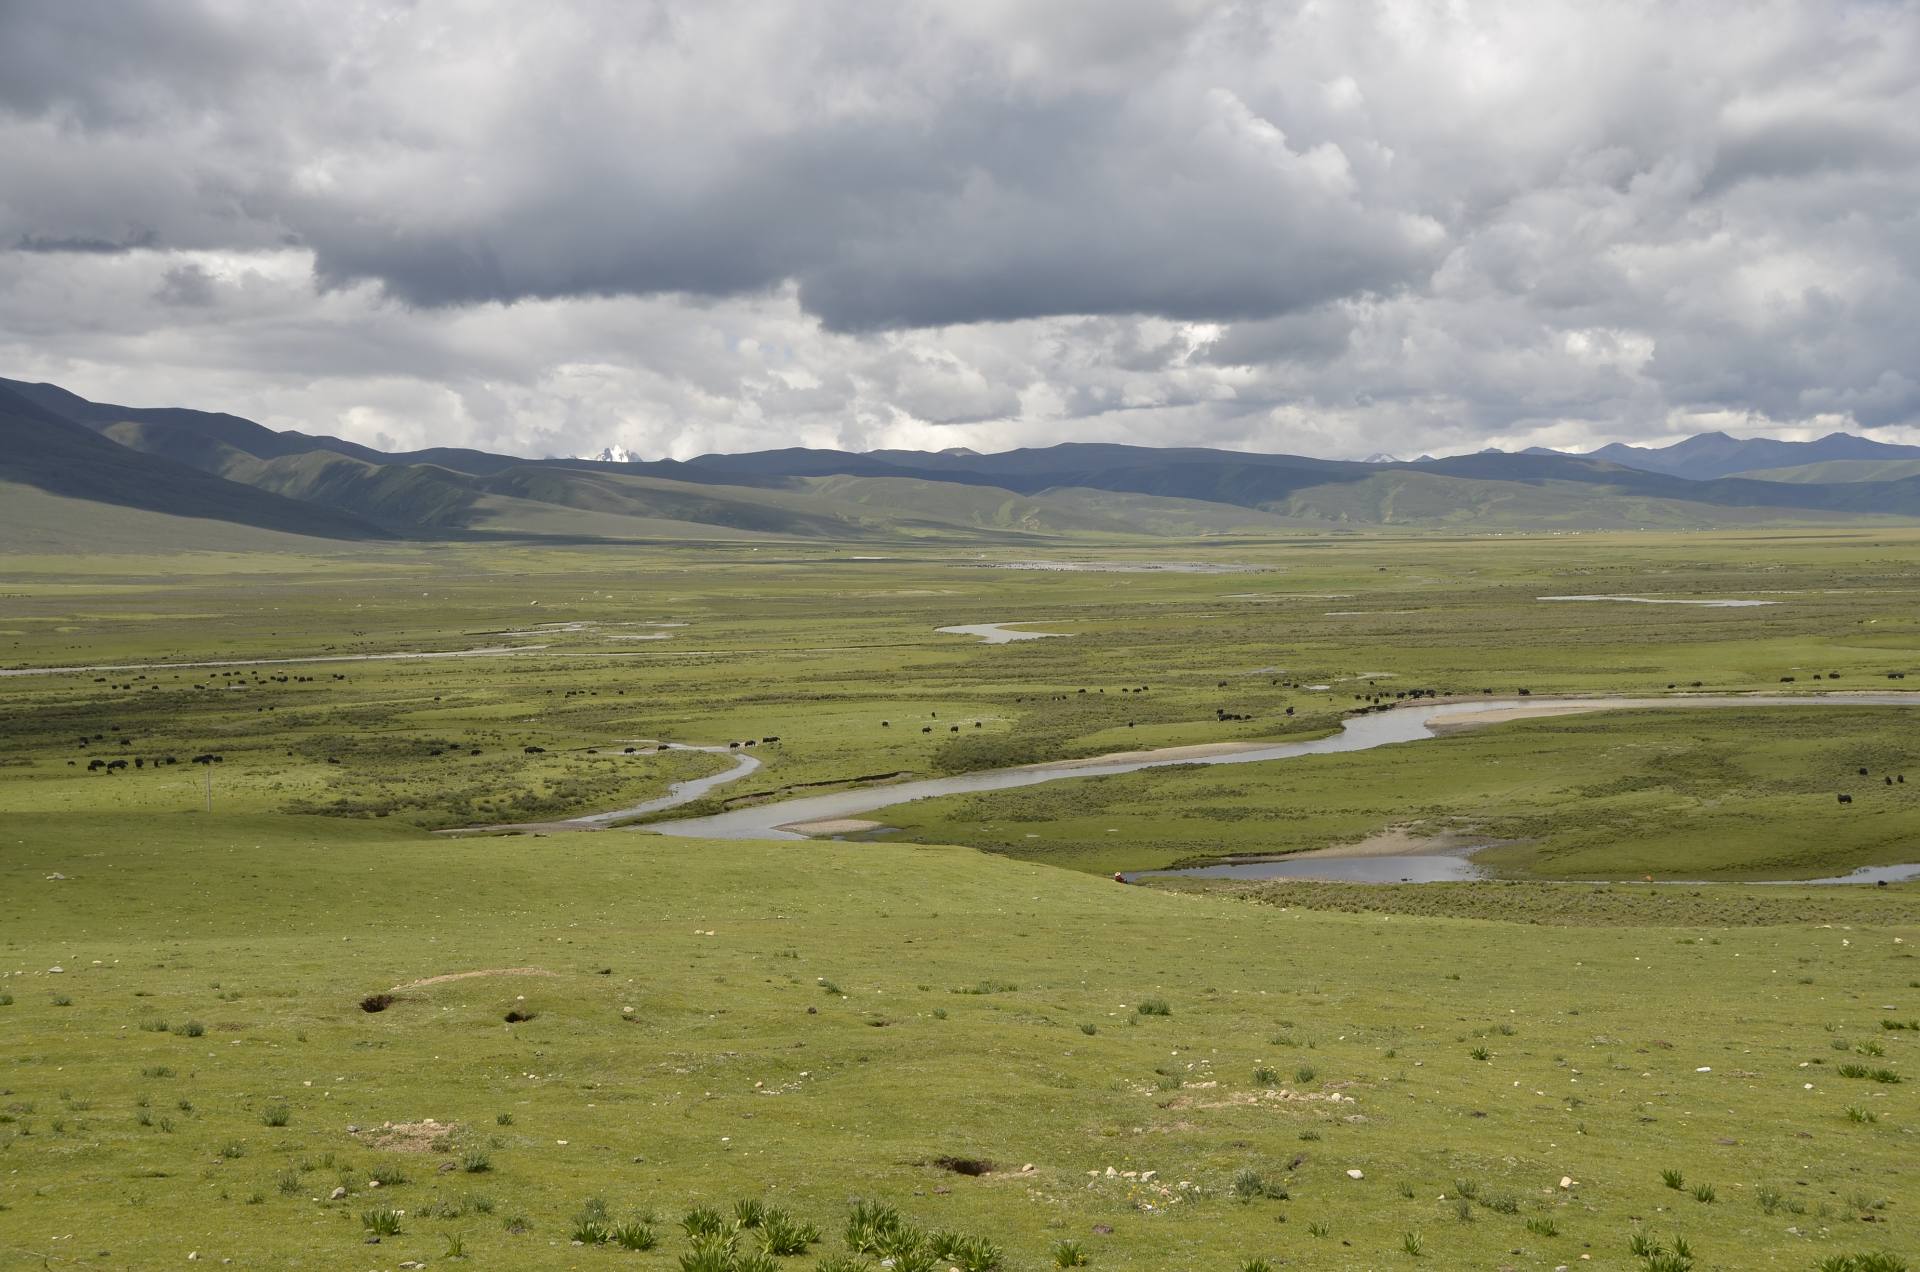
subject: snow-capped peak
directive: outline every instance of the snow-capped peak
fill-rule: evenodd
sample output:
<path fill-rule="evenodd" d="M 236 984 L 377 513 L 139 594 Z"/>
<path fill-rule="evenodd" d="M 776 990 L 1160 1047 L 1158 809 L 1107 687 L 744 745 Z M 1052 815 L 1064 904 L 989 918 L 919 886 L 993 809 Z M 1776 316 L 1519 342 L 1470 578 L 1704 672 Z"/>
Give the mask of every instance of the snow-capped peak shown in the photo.
<path fill-rule="evenodd" d="M 593 462 L 612 463 L 627 463 L 640 462 L 639 457 L 621 445 L 612 445 L 602 449 L 598 454 L 590 456 L 581 455 L 575 457 Z"/>
<path fill-rule="evenodd" d="M 1388 463 L 1397 463 L 1401 462 L 1397 456 L 1382 451 L 1369 454 L 1362 462 L 1373 464 Z"/>

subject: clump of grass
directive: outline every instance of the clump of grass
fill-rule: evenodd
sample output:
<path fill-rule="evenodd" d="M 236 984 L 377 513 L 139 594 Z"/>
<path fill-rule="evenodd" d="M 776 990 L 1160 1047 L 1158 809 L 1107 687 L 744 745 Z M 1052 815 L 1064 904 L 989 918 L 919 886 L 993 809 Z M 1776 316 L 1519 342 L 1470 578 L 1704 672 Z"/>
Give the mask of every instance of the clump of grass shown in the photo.
<path fill-rule="evenodd" d="M 858 1253 L 874 1253 L 878 1251 L 879 1243 L 887 1234 L 899 1231 L 905 1225 L 897 1209 L 884 1203 L 857 1200 L 850 1211 L 844 1234 L 846 1243 L 850 1249 Z"/>
<path fill-rule="evenodd" d="M 1235 1197 L 1244 1203 L 1263 1198 L 1278 1200 L 1288 1199 L 1288 1193 L 1284 1188 L 1268 1180 L 1258 1171 L 1249 1166 L 1236 1172 L 1231 1181 L 1230 1190 Z"/>
<path fill-rule="evenodd" d="M 810 1246 L 821 1240 L 818 1228 L 810 1223 L 796 1220 L 784 1210 L 773 1208 L 764 1211 L 759 1228 L 764 1249 L 770 1254 L 779 1257 L 789 1257 L 804 1254 Z"/>
<path fill-rule="evenodd" d="M 1845 1114 L 1850 1122 L 1858 1124 L 1870 1124 L 1878 1121 L 1877 1114 L 1872 1111 L 1861 1106 L 1850 1105 L 1845 1107 Z"/>
<path fill-rule="evenodd" d="M 1693 1267 L 1693 1252 L 1685 1239 L 1677 1235 L 1673 1239 L 1673 1246 L 1669 1250 L 1642 1233 L 1635 1233 L 1629 1243 L 1630 1251 L 1641 1260 L 1643 1272 L 1690 1272 Z"/>
<path fill-rule="evenodd" d="M 63 994 L 55 994 L 51 1000 L 51 1004 L 56 1007 L 68 1007 L 72 1005 L 73 1001 L 70 996 Z"/>
<path fill-rule="evenodd" d="M 1403 1234 L 1402 1243 L 1402 1250 L 1411 1257 L 1418 1258 L 1424 1255 L 1424 1243 L 1421 1235 L 1417 1232 L 1410 1231 Z"/>
<path fill-rule="evenodd" d="M 370 1180 L 384 1187 L 392 1187 L 404 1185 L 408 1182 L 408 1178 L 402 1169 L 397 1164 L 385 1163 L 376 1167 L 369 1175 Z"/>
<path fill-rule="evenodd" d="M 1538 1236 L 1550 1238 L 1559 1236 L 1559 1230 L 1555 1221 L 1549 1216 L 1536 1216 L 1528 1218 L 1525 1225 L 1528 1231 Z"/>
<path fill-rule="evenodd" d="M 1491 1054 L 1487 1048 L 1483 1046 L 1476 1046 L 1469 1050 L 1470 1057 L 1477 1061 L 1487 1061 L 1491 1059 Z"/>
<path fill-rule="evenodd" d="M 1663 1169 L 1660 1174 L 1663 1184 L 1669 1189 L 1678 1191 L 1684 1189 L 1684 1176 L 1682 1172 L 1676 1169 Z"/>
<path fill-rule="evenodd" d="M 1253 1081 L 1256 1086 L 1269 1088 L 1277 1086 L 1280 1080 L 1278 1072 L 1271 1067 L 1263 1065 L 1255 1068 L 1253 1072 Z"/>
<path fill-rule="evenodd" d="M 695 1239 L 691 1250 L 679 1257 L 679 1265 L 683 1272 L 738 1272 L 750 1266 L 738 1249 L 735 1236 L 731 1232 L 722 1234 L 707 1234 Z"/>
<path fill-rule="evenodd" d="M 240 1141 L 229 1141 L 220 1148 L 219 1153 L 222 1158 L 231 1159 L 237 1159 L 245 1155 L 245 1147 Z"/>
<path fill-rule="evenodd" d="M 512 1112 L 502 1112 L 496 1115 L 496 1125 L 503 1126 L 513 1125 L 514 1120 Z"/>
<path fill-rule="evenodd" d="M 1490 1194 L 1481 1200 L 1481 1204 L 1486 1208 L 1496 1213 L 1510 1215 L 1519 1213 L 1520 1206 L 1518 1198 L 1510 1194 Z"/>
<path fill-rule="evenodd" d="M 963 1272 L 994 1272 L 1002 1266 L 1004 1255 L 1001 1247 L 984 1237 L 970 1236 L 962 1239 L 950 1253 Z"/>
<path fill-rule="evenodd" d="M 1141 1016 L 1171 1017 L 1171 1007 L 1164 998 L 1149 998 L 1142 1001 L 1135 1006 L 1136 1013 Z"/>
<path fill-rule="evenodd" d="M 1311 1065 L 1300 1065 L 1295 1072 L 1295 1079 L 1298 1084 L 1305 1085 L 1313 1082 L 1317 1076 L 1317 1070 Z"/>
<path fill-rule="evenodd" d="M 1816 1265 L 1815 1272 L 1908 1272 L 1909 1266 L 1905 1259 L 1888 1252 L 1872 1252 L 1849 1255 L 1834 1255 L 1826 1258 Z"/>
<path fill-rule="evenodd" d="M 143 1031 L 157 1033 L 164 1033 L 169 1032 L 169 1024 L 163 1019 L 151 1019 L 141 1022 L 139 1027 Z"/>
<path fill-rule="evenodd" d="M 284 1104 L 274 1104 L 269 1106 L 262 1112 L 262 1124 L 268 1127 L 286 1127 L 290 1121 L 290 1111 L 288 1106 Z"/>
<path fill-rule="evenodd" d="M 443 1254 L 443 1258 L 452 1259 L 463 1259 L 467 1257 L 462 1239 L 457 1234 L 445 1234 L 447 1247 Z"/>
<path fill-rule="evenodd" d="M 189 1020 L 174 1031 L 181 1036 L 191 1038 L 198 1038 L 203 1036 L 206 1030 L 204 1024 L 196 1020 Z"/>
<path fill-rule="evenodd" d="M 486 1153 L 475 1150 L 466 1152 L 461 1159 L 461 1168 L 465 1173 L 472 1174 L 486 1173 L 492 1170 L 490 1158 Z"/>
<path fill-rule="evenodd" d="M 756 1199 L 746 1198 L 736 1202 L 734 1208 L 734 1223 L 737 1228 L 747 1230 L 759 1228 L 766 1217 L 767 1209 L 763 1203 Z"/>
<path fill-rule="evenodd" d="M 1275 1272 L 1274 1265 L 1263 1258 L 1255 1257 L 1243 1261 L 1240 1268 L 1240 1272 Z"/>
<path fill-rule="evenodd" d="M 1480 1189 L 1477 1181 L 1470 1179 L 1463 1178 L 1454 1180 L 1454 1192 L 1459 1197 L 1472 1200 L 1479 1196 Z"/>
<path fill-rule="evenodd" d="M 1707 1204 L 1712 1204 L 1716 1199 L 1716 1191 L 1713 1185 L 1709 1183 L 1702 1183 L 1696 1185 L 1692 1190 L 1692 1194 L 1696 1201 Z"/>
<path fill-rule="evenodd" d="M 1785 1200 L 1784 1195 L 1778 1188 L 1768 1185 L 1762 1185 L 1755 1192 L 1756 1201 L 1765 1214 L 1772 1215 L 1778 1210 Z"/>
<path fill-rule="evenodd" d="M 1085 1249 L 1078 1241 L 1068 1239 L 1057 1242 L 1052 1249 L 1054 1266 L 1061 1269 L 1068 1268 L 1090 1266 L 1091 1260 Z"/>
<path fill-rule="evenodd" d="M 652 1225 L 637 1219 L 612 1227 L 609 1232 L 612 1243 L 625 1250 L 643 1252 L 655 1249 L 659 1243 L 659 1235 Z"/>
<path fill-rule="evenodd" d="M 1098 1031 L 1098 1026 L 1093 1023 L 1082 1023 L 1079 1027 L 1080 1031 L 1085 1035 L 1092 1036 L 1096 1035 Z"/>
<path fill-rule="evenodd" d="M 688 1237 L 696 1241 L 705 1237 L 716 1237 L 726 1233 L 728 1226 L 726 1220 L 717 1209 L 707 1206 L 698 1206 L 688 1211 L 681 1220 L 681 1227 Z"/>
<path fill-rule="evenodd" d="M 388 1209 L 377 1209 L 363 1212 L 361 1219 L 363 1228 L 372 1235 L 378 1237 L 388 1237 L 398 1235 L 401 1231 L 401 1217 L 396 1210 Z"/>

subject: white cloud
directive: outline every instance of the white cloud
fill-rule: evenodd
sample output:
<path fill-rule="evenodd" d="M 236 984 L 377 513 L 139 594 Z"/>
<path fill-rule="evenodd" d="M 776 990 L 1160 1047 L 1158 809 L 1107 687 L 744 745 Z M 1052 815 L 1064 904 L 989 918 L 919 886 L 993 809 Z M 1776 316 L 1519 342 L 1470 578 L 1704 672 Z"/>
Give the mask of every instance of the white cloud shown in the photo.
<path fill-rule="evenodd" d="M 1632 3 L 1196 2 L 614 3 L 434 7 L 156 4 L 0 6 L 0 374 L 53 380 L 108 401 L 192 404 L 387 446 L 465 444 L 541 455 L 621 445 L 654 456 L 783 445 L 1000 447 L 1094 438 L 1352 454 L 1661 438 L 1705 420 L 1783 436 L 1853 427 L 1893 439 L 1920 431 L 1920 388 L 1911 365 L 1920 272 L 1911 208 L 1920 203 L 1920 11 L 1870 0 Z"/>

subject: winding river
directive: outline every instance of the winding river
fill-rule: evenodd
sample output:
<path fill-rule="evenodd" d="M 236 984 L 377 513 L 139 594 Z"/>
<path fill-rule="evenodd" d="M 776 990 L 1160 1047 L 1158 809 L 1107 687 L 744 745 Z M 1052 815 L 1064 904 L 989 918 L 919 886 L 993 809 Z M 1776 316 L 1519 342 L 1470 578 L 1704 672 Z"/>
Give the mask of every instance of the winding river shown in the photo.
<path fill-rule="evenodd" d="M 1157 766 L 1245 764 L 1358 751 L 1433 738 L 1444 730 L 1521 719 L 1627 709 L 1700 709 L 1749 707 L 1908 706 L 1920 703 L 1920 694 L 1855 692 L 1814 695 L 1705 695 L 1658 698 L 1553 698 L 1491 699 L 1410 706 L 1346 718 L 1337 734 L 1311 741 L 1170 748 L 977 772 L 779 800 L 707 816 L 652 823 L 643 829 L 667 835 L 721 839 L 792 840 L 809 837 L 785 827 L 847 818 L 919 799 L 1011 789 L 1071 778 L 1123 774 Z M 600 817 L 612 821 L 686 801 L 670 799 Z"/>

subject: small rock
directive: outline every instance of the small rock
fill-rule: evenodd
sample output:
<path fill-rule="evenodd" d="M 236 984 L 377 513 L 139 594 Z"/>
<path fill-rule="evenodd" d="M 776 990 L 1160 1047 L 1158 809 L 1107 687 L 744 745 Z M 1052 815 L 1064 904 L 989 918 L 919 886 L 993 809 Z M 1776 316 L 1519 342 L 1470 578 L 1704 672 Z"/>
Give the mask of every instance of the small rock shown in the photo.
<path fill-rule="evenodd" d="M 68 878 L 63 873 L 55 872 L 45 877 L 49 881 L 63 881 Z"/>
<path fill-rule="evenodd" d="M 1345 1172 L 1348 1178 L 1356 1180 L 1364 1179 L 1364 1174 L 1362 1170 L 1355 1168 L 1350 1169 Z"/>
<path fill-rule="evenodd" d="M 347 1189 L 343 1186 L 337 1186 L 329 1195 L 329 1200 L 339 1200 L 344 1199 L 347 1195 Z"/>
<path fill-rule="evenodd" d="M 1564 1191 L 1572 1188 L 1574 1181 L 1568 1176 L 1562 1176 L 1559 1181 L 1558 1187 Z"/>
<path fill-rule="evenodd" d="M 367 1187 L 370 1189 L 378 1189 L 381 1185 L 380 1180 L 374 1179 L 369 1181 Z"/>
<path fill-rule="evenodd" d="M 187 1261 L 196 1261 L 199 1259 L 199 1255 L 197 1251 L 192 1251 L 187 1256 Z"/>
<path fill-rule="evenodd" d="M 457 1164 L 451 1161 L 447 1161 L 441 1163 L 437 1168 L 437 1173 L 450 1173 L 458 1169 Z"/>
<path fill-rule="evenodd" d="M 1091 1229 L 1094 1234 L 1101 1235 L 1112 1235 L 1113 1229 L 1110 1225 L 1102 1224 L 1094 1224 Z"/>
<path fill-rule="evenodd" d="M 1031 1173 L 1037 1169 L 1033 1163 L 1025 1163 L 1021 1169 L 1021 1173 Z"/>

